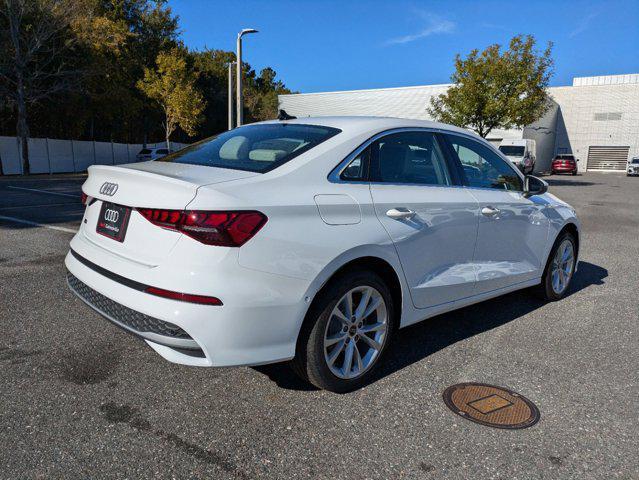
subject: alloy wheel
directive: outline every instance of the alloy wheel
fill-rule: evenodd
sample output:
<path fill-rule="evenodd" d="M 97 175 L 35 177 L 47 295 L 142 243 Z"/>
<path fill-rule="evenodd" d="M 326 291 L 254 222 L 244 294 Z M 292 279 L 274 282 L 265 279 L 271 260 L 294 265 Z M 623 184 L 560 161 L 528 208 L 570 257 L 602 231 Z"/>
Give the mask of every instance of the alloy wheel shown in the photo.
<path fill-rule="evenodd" d="M 368 286 L 359 286 L 348 291 L 337 303 L 331 313 L 327 323 L 324 338 L 324 354 L 326 363 L 332 373 L 336 376 L 343 379 L 355 379 L 370 369 L 377 359 L 382 350 L 387 337 L 388 317 L 388 309 L 381 294 L 375 288 Z"/>
<path fill-rule="evenodd" d="M 574 264 L 575 260 L 574 255 L 574 248 L 573 243 L 569 240 L 565 238 L 559 246 L 556 252 L 551 265 L 551 285 L 555 294 L 560 295 L 564 292 L 568 285 L 574 270 Z"/>

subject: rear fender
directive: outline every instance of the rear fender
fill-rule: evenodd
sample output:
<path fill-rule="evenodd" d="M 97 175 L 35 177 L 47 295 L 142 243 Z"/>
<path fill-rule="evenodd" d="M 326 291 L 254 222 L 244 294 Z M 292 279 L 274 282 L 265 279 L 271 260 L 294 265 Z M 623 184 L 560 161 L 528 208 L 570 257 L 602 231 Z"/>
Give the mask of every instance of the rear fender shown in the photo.
<path fill-rule="evenodd" d="M 356 247 L 345 252 L 340 255 L 327 264 L 325 268 L 321 271 L 311 283 L 306 292 L 304 300 L 306 305 L 304 313 L 298 320 L 298 332 L 313 301 L 322 288 L 325 286 L 342 267 L 351 262 L 366 257 L 372 257 L 377 258 L 389 264 L 395 273 L 400 283 L 402 303 L 401 307 L 402 317 L 399 322 L 401 327 L 405 312 L 412 311 L 413 307 L 410 296 L 406 294 L 408 288 L 405 281 L 405 277 L 398 257 L 393 245 L 382 246 L 378 245 L 364 245 Z"/>

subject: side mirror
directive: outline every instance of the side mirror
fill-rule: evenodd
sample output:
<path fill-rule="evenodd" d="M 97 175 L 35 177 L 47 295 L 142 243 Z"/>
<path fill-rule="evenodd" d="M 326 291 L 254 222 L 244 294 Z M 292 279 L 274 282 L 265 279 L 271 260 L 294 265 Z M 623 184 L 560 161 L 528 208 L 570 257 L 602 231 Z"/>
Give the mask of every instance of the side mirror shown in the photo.
<path fill-rule="evenodd" d="M 548 191 L 548 183 L 541 179 L 537 177 L 530 175 L 526 175 L 524 182 L 524 195 L 526 198 L 530 197 L 534 195 L 540 195 Z"/>

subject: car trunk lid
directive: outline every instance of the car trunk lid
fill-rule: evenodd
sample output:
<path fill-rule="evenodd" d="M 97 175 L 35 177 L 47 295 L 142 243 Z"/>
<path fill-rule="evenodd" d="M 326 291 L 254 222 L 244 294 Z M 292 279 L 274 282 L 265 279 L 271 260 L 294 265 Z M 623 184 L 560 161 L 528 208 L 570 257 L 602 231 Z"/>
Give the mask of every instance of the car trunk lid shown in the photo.
<path fill-rule="evenodd" d="M 181 233 L 161 228 L 145 219 L 135 208 L 140 207 L 176 210 L 182 210 L 194 199 L 200 186 L 226 182 L 257 175 L 252 172 L 203 166 L 156 162 L 144 162 L 119 166 L 93 166 L 89 168 L 89 175 L 82 188 L 83 192 L 94 200 L 87 206 L 82 227 L 83 236 L 92 243 L 112 253 L 137 263 L 151 267 L 159 264 L 169 253 L 180 237 Z M 113 236 L 122 238 L 115 239 L 105 234 L 105 224 L 107 228 L 122 229 L 122 234 Z M 127 209 L 113 208 L 111 204 L 128 207 Z M 122 224 L 109 223 L 114 218 Z M 100 233 L 98 230 L 98 223 L 101 223 Z M 105 210 L 111 210 L 108 215 Z"/>

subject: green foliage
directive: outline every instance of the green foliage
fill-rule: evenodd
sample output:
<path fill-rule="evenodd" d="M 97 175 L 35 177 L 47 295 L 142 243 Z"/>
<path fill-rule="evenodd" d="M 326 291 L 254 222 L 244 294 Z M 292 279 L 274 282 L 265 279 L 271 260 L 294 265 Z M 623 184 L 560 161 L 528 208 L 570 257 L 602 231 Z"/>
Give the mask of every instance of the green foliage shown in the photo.
<path fill-rule="evenodd" d="M 155 140 L 166 136 L 166 113 L 163 105 L 138 88 L 140 81 L 145 82 L 145 71 L 160 72 L 156 62 L 160 55 L 178 52 L 195 80 L 189 88 L 200 92 L 204 111 L 199 115 L 198 136 L 205 137 L 227 129 L 227 64 L 235 60 L 235 53 L 221 50 L 188 51 L 180 39 L 178 20 L 165 0 L 0 0 L 0 74 L 13 75 L 15 68 L 4 9 L 11 3 L 20 3 L 29 7 L 30 14 L 21 19 L 25 33 L 36 31 L 41 18 L 53 17 L 54 34 L 43 43 L 42 53 L 33 57 L 33 62 L 42 72 L 33 76 L 38 92 L 27 104 L 29 136 L 40 137 L 109 140 L 134 143 Z M 268 67 L 258 74 L 244 62 L 245 123 L 275 117 L 277 110 L 277 94 L 290 92 Z M 17 115 L 14 84 L 0 76 L 0 135 L 15 135 Z M 178 141 L 185 141 L 197 122 L 189 122 L 184 118 L 175 124 L 173 135 Z M 181 90 L 187 104 L 190 97 L 184 93 L 189 89 Z M 70 11 L 72 15 L 58 15 L 59 11 Z"/>
<path fill-rule="evenodd" d="M 282 82 L 276 79 L 276 71 L 269 67 L 262 69 L 259 76 L 255 79 L 255 75 L 247 75 L 249 79 L 246 94 L 246 101 L 249 109 L 248 114 L 249 121 L 260 121 L 274 118 L 277 116 L 278 98 L 278 94 L 287 94 L 292 93 Z"/>
<path fill-rule="evenodd" d="M 493 45 L 481 52 L 474 50 L 463 60 L 458 54 L 455 60 L 455 72 L 451 78 L 454 85 L 444 94 L 432 98 L 428 111 L 433 117 L 442 122 L 472 129 L 484 138 L 495 128 L 509 129 L 515 127 L 520 128 L 535 121 L 543 115 L 548 107 L 547 87 L 552 74 L 553 62 L 551 55 L 552 44 L 548 44 L 547 48 L 540 54 L 535 49 L 535 39 L 531 36 L 524 37 L 520 35 L 511 39 L 508 50 L 502 52 L 500 45 Z"/>
<path fill-rule="evenodd" d="M 175 49 L 169 52 L 160 52 L 157 58 L 157 69 L 145 69 L 144 78 L 137 83 L 138 88 L 148 97 L 158 103 L 164 113 L 164 119 L 165 136 L 168 148 L 170 136 L 178 126 L 191 137 L 197 133 L 197 126 L 202 120 L 201 116 L 205 103 L 202 95 L 196 87 L 196 74 L 187 68 L 186 58 L 183 52 Z"/>
<path fill-rule="evenodd" d="M 201 130 L 213 133 L 221 131 L 227 128 L 228 75 L 228 64 L 236 61 L 235 53 L 221 50 L 208 49 L 189 53 L 195 70 L 199 72 L 198 86 L 205 94 L 208 104 L 205 114 L 206 121 Z M 243 90 L 245 110 L 244 117 L 246 123 L 274 118 L 277 116 L 278 94 L 292 93 L 280 80 L 276 80 L 276 72 L 270 67 L 263 69 L 258 76 L 248 63 L 243 62 Z M 235 67 L 232 72 L 235 76 Z"/>

